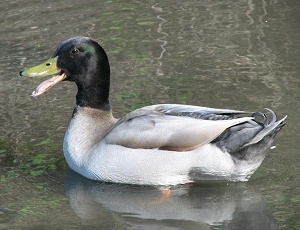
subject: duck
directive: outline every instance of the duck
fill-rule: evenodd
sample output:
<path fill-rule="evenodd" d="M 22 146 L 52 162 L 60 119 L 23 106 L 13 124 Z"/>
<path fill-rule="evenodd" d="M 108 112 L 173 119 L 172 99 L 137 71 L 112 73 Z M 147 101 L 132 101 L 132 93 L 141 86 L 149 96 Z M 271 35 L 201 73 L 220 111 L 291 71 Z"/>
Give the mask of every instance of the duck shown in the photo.
<path fill-rule="evenodd" d="M 36 97 L 46 92 L 58 83 L 65 81 L 73 82 L 77 85 L 76 104 L 63 140 L 63 151 L 66 162 L 72 170 L 89 179 L 114 183 L 161 186 L 167 186 L 207 181 L 248 181 L 263 161 L 277 134 L 285 124 L 286 116 L 278 120 L 275 113 L 269 109 L 264 112 L 251 112 L 228 109 L 218 109 L 193 105 L 173 104 L 162 104 L 150 105 L 134 110 L 118 119 L 113 116 L 112 109 L 109 99 L 110 81 L 110 66 L 107 54 L 100 44 L 90 37 L 78 36 L 63 41 L 57 48 L 52 57 L 38 65 L 26 69 L 20 72 L 20 76 L 35 78 L 42 77 L 50 77 L 44 81 L 33 91 L 32 96 Z"/>

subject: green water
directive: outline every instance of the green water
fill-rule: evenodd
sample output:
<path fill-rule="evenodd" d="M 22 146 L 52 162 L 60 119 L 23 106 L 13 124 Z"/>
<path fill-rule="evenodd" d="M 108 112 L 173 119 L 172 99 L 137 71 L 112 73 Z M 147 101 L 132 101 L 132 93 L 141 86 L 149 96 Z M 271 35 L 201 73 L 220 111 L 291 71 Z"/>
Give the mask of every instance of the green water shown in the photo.
<path fill-rule="evenodd" d="M 2 2 L 0 10 L 0 112 L 0 229 L 288 229 L 300 229 L 300 196 L 298 115 L 300 106 L 299 74 L 300 2 L 296 0 L 267 1 L 263 0 L 223 1 L 144 1 L 60 1 L 16 0 Z M 112 70 L 111 101 L 116 117 L 145 105 L 163 103 L 182 103 L 213 107 L 246 110 L 261 110 L 266 107 L 275 110 L 280 118 L 288 114 L 287 124 L 275 141 L 276 148 L 271 150 L 261 166 L 248 183 L 203 184 L 179 186 L 173 189 L 171 196 L 162 202 L 155 202 L 161 198 L 159 192 L 153 188 L 95 183 L 68 172 L 62 153 L 62 142 L 64 133 L 71 115 L 75 100 L 76 87 L 68 82 L 58 85 L 42 97 L 35 99 L 30 94 L 42 80 L 20 78 L 17 73 L 26 67 L 36 64 L 48 58 L 61 41 L 76 35 L 90 36 L 99 41 L 108 53 Z"/>

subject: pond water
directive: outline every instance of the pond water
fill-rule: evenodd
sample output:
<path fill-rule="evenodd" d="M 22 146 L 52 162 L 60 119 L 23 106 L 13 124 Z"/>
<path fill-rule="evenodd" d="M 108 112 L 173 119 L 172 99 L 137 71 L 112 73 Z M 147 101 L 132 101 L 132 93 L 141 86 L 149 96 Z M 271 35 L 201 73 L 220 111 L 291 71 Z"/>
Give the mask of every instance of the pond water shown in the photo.
<path fill-rule="evenodd" d="M 197 0 L 175 1 L 107 1 L 5 0 L 1 2 L 0 15 L 0 121 L 0 229 L 265 229 L 300 229 L 300 158 L 298 142 L 300 138 L 298 121 L 300 104 L 300 25 L 300 0 L 249 0 L 233 1 Z M 90 36 L 100 42 L 108 53 L 112 69 L 111 102 L 116 117 L 144 105 L 163 103 L 180 103 L 222 108 L 245 110 L 261 110 L 267 107 L 275 110 L 280 118 L 288 114 L 287 124 L 275 140 L 276 148 L 269 151 L 262 165 L 247 183 L 203 183 L 175 187 L 167 199 L 162 200 L 157 189 L 140 186 L 119 185 L 90 181 L 69 171 L 62 154 L 62 141 L 74 104 L 76 86 L 67 82 L 60 84 L 41 97 L 34 99 L 29 95 L 42 80 L 20 78 L 17 73 L 26 67 L 39 63 L 49 57 L 60 42 L 76 35 Z"/>

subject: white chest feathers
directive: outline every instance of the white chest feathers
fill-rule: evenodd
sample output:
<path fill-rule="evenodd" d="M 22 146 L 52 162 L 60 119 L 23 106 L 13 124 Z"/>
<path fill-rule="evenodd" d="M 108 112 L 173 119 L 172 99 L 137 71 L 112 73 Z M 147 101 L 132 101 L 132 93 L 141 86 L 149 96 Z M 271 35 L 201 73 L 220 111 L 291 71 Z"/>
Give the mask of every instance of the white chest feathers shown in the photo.
<path fill-rule="evenodd" d="M 63 151 L 67 162 L 72 169 L 78 172 L 82 170 L 80 168 L 84 167 L 84 162 L 88 159 L 92 149 L 95 145 L 99 143 L 108 130 L 113 126 L 116 120 L 112 115 L 111 111 L 106 111 L 90 108 L 82 107 L 78 108 L 71 120 L 67 130 L 65 134 L 63 146 Z"/>

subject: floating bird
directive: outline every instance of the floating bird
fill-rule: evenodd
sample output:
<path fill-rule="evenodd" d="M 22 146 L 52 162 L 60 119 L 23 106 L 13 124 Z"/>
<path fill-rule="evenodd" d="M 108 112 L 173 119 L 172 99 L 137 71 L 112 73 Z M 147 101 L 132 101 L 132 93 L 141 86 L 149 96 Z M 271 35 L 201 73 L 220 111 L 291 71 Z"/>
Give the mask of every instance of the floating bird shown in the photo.
<path fill-rule="evenodd" d="M 263 112 L 246 112 L 237 110 L 209 108 L 189 105 L 171 104 L 164 104 L 150 105 L 133 111 L 119 119 L 114 118 L 109 100 L 110 76 L 110 67 L 107 55 L 103 48 L 95 41 L 87 37 L 74 37 L 63 42 L 58 47 L 52 57 L 41 64 L 21 72 L 20 76 L 37 77 L 54 76 L 39 85 L 31 95 L 37 96 L 42 94 L 61 81 L 68 81 L 75 82 L 77 86 L 76 105 L 64 138 L 63 148 L 64 156 L 70 168 L 89 179 L 120 183 L 147 185 L 173 185 L 205 180 L 247 181 L 261 164 L 277 133 L 283 127 L 286 116 L 278 121 L 274 112 L 270 110 L 271 120 Z"/>

